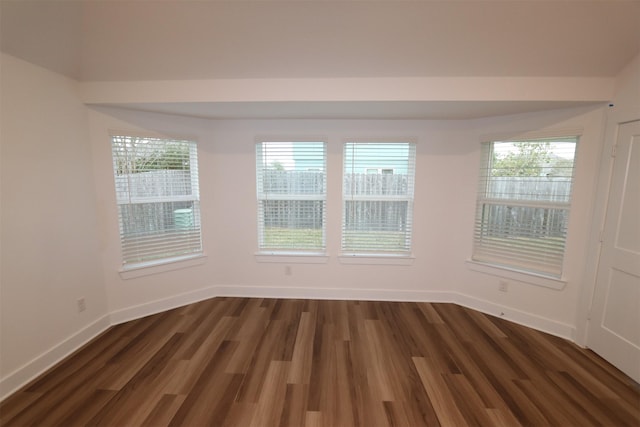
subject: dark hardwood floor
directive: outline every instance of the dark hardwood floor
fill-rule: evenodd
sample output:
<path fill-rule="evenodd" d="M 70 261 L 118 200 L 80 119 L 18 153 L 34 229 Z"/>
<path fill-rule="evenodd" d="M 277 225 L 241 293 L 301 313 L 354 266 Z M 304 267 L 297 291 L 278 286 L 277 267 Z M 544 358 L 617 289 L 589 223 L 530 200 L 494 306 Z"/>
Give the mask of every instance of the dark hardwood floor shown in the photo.
<path fill-rule="evenodd" d="M 638 385 L 595 354 L 562 339 L 451 304 L 227 298 L 217 298 L 115 326 L 0 405 L 0 426 L 92 425 L 130 426 L 413 426 L 640 426 L 640 392 Z"/>

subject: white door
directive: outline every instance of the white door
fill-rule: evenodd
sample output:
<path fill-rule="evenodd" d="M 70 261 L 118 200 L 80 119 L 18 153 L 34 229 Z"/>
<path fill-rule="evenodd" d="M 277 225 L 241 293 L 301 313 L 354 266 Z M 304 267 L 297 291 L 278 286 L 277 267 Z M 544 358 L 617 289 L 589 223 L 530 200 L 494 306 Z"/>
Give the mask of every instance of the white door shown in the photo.
<path fill-rule="evenodd" d="M 619 125 L 603 237 L 601 255 L 599 263 L 589 327 L 588 346 L 639 383 L 640 381 L 640 120 Z"/>

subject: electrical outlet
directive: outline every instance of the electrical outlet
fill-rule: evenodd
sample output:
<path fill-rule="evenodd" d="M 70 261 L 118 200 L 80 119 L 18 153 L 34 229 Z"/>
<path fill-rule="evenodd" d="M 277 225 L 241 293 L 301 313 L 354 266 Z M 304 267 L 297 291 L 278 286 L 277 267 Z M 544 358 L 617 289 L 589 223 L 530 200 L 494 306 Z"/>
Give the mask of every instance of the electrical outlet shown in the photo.
<path fill-rule="evenodd" d="M 82 312 L 86 310 L 86 302 L 84 297 L 82 297 L 77 300 L 77 307 L 78 313 Z"/>
<path fill-rule="evenodd" d="M 508 292 L 508 285 L 509 285 L 508 281 L 504 280 L 501 280 L 499 283 L 499 291 L 504 292 Z"/>

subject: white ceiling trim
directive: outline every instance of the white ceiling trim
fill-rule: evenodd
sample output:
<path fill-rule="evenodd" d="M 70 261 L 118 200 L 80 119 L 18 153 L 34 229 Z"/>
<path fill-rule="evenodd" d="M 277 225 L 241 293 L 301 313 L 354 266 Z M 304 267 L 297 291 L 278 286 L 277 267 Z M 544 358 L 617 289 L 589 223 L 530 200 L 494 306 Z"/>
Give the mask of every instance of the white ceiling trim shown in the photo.
<path fill-rule="evenodd" d="M 208 119 L 309 119 L 332 120 L 336 119 L 395 120 L 463 120 L 528 113 L 594 105 L 599 108 L 603 103 L 526 101 L 517 102 L 503 101 L 396 101 L 366 102 L 339 101 L 335 102 L 211 102 L 185 103 L 146 103 L 108 104 L 109 107 L 138 111 Z"/>
<path fill-rule="evenodd" d="M 168 81 L 108 82 L 80 82 L 81 99 L 87 104 L 211 119 L 470 119 L 597 104 L 608 102 L 614 94 L 615 78 L 556 77 L 520 77 L 504 78 L 490 77 L 424 78 L 370 78 L 298 79 L 232 79 Z"/>
<path fill-rule="evenodd" d="M 99 82 L 80 82 L 81 99 L 88 104 L 166 103 L 183 102 L 269 102 L 402 101 L 560 101 L 592 102 L 607 101 L 614 95 L 615 78 L 543 77 L 515 77 L 507 78 L 481 77 L 417 78 L 369 78 L 299 79 L 232 79 L 169 81 Z"/>

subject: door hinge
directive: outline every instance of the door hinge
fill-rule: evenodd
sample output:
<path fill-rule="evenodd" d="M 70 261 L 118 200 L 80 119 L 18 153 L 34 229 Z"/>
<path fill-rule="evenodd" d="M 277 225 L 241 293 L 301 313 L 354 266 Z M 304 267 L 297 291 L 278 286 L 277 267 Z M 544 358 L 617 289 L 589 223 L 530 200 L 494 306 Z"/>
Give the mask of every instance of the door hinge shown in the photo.
<path fill-rule="evenodd" d="M 613 145 L 611 151 L 611 157 L 616 157 L 616 155 L 617 145 Z"/>

